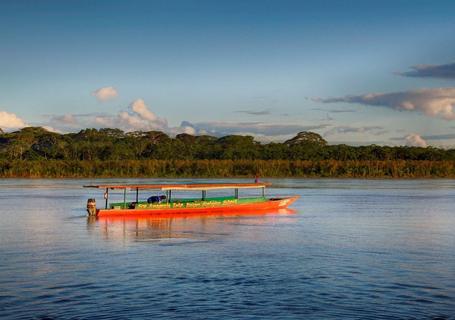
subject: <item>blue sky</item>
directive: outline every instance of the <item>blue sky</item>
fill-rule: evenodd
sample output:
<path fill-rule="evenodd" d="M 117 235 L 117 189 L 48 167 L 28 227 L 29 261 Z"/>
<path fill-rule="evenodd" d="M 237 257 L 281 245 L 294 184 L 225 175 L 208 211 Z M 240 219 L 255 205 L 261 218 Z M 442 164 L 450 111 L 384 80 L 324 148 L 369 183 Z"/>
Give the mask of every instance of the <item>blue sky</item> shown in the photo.
<path fill-rule="evenodd" d="M 304 129 L 321 133 L 330 143 L 369 144 L 403 144 L 455 146 L 455 24 L 455 1 L 176 1 L 0 1 L 0 127 L 9 131 L 25 125 L 40 125 L 64 132 L 90 127 L 115 126 L 125 130 L 163 130 L 169 133 L 252 134 L 262 141 L 283 140 Z"/>

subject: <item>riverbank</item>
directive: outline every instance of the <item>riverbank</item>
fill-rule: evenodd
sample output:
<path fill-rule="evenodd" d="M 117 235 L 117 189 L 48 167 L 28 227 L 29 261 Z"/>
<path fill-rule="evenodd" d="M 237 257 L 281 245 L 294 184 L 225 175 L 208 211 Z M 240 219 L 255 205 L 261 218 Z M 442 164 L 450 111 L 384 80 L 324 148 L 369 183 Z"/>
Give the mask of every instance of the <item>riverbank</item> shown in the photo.
<path fill-rule="evenodd" d="M 206 177 L 215 178 L 238 177 L 252 177 L 256 175 L 263 177 L 342 178 L 455 178 L 455 161 L 403 160 L 394 160 L 380 161 L 376 160 L 346 161 L 331 160 L 311 161 L 287 160 L 127 160 L 91 161 L 83 160 L 79 161 L 55 160 L 17 160 L 9 161 L 3 159 L 0 163 L 0 178 L 101 178 L 118 177 L 139 178 L 152 177 L 156 178 L 191 177 Z"/>

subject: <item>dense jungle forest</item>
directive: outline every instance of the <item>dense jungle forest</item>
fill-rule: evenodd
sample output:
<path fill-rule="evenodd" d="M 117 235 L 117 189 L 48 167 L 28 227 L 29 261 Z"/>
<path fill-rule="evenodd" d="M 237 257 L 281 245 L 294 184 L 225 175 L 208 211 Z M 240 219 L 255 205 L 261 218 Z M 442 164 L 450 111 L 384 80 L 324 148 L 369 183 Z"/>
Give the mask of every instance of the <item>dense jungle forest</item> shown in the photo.
<path fill-rule="evenodd" d="M 0 132 L 0 177 L 41 177 L 45 178 L 84 177 L 251 177 L 257 175 L 264 177 L 362 177 L 367 178 L 378 177 L 406 178 L 427 177 L 455 177 L 455 149 L 445 149 L 430 147 L 385 146 L 371 145 L 367 146 L 329 145 L 318 133 L 308 132 L 300 132 L 293 138 L 282 143 L 259 143 L 250 136 L 231 135 L 219 138 L 207 135 L 195 136 L 184 134 L 171 137 L 160 131 L 138 132 L 124 132 L 118 129 L 86 129 L 76 133 L 61 134 L 48 131 L 40 127 L 29 127 L 10 133 Z"/>

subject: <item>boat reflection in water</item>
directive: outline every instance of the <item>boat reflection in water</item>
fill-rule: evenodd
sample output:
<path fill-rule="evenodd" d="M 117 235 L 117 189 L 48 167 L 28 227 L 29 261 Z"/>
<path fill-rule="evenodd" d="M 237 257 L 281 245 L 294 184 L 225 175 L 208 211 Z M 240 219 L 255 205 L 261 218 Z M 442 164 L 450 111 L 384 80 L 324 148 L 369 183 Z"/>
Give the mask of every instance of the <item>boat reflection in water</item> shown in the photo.
<path fill-rule="evenodd" d="M 239 226 L 252 225 L 250 226 L 272 224 L 278 220 L 282 223 L 293 221 L 292 217 L 297 211 L 290 209 L 280 209 L 272 211 L 253 211 L 246 214 L 243 211 L 241 214 L 234 212 L 222 214 L 207 214 L 203 215 L 193 214 L 162 214 L 158 216 L 148 216 L 140 215 L 136 216 L 88 217 L 87 225 L 90 232 L 99 232 L 102 238 L 107 240 L 122 241 L 128 240 L 139 241 L 171 242 L 176 243 L 180 241 L 184 242 L 199 241 L 205 241 L 224 236 L 234 233 Z M 248 237 L 257 241 L 257 236 L 253 230 Z"/>

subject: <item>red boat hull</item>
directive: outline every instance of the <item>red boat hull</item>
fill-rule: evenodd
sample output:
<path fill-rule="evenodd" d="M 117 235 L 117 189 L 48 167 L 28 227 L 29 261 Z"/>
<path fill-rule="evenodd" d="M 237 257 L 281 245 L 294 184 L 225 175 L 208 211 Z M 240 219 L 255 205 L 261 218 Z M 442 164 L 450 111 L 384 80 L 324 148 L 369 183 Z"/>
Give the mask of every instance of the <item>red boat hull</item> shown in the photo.
<path fill-rule="evenodd" d="M 221 213 L 219 214 L 230 213 L 248 213 L 260 211 L 265 211 L 282 209 L 286 208 L 298 199 L 300 196 L 291 196 L 293 197 L 272 198 L 264 202 L 249 203 L 215 207 L 197 208 L 174 208 L 152 209 L 97 209 L 97 217 L 122 216 L 128 216 L 132 215 L 136 216 L 143 215 L 151 216 L 170 215 L 168 214 L 175 215 L 179 214 L 186 215 L 190 214 L 193 215 L 198 214 L 202 215 L 207 214 L 214 214 Z"/>

